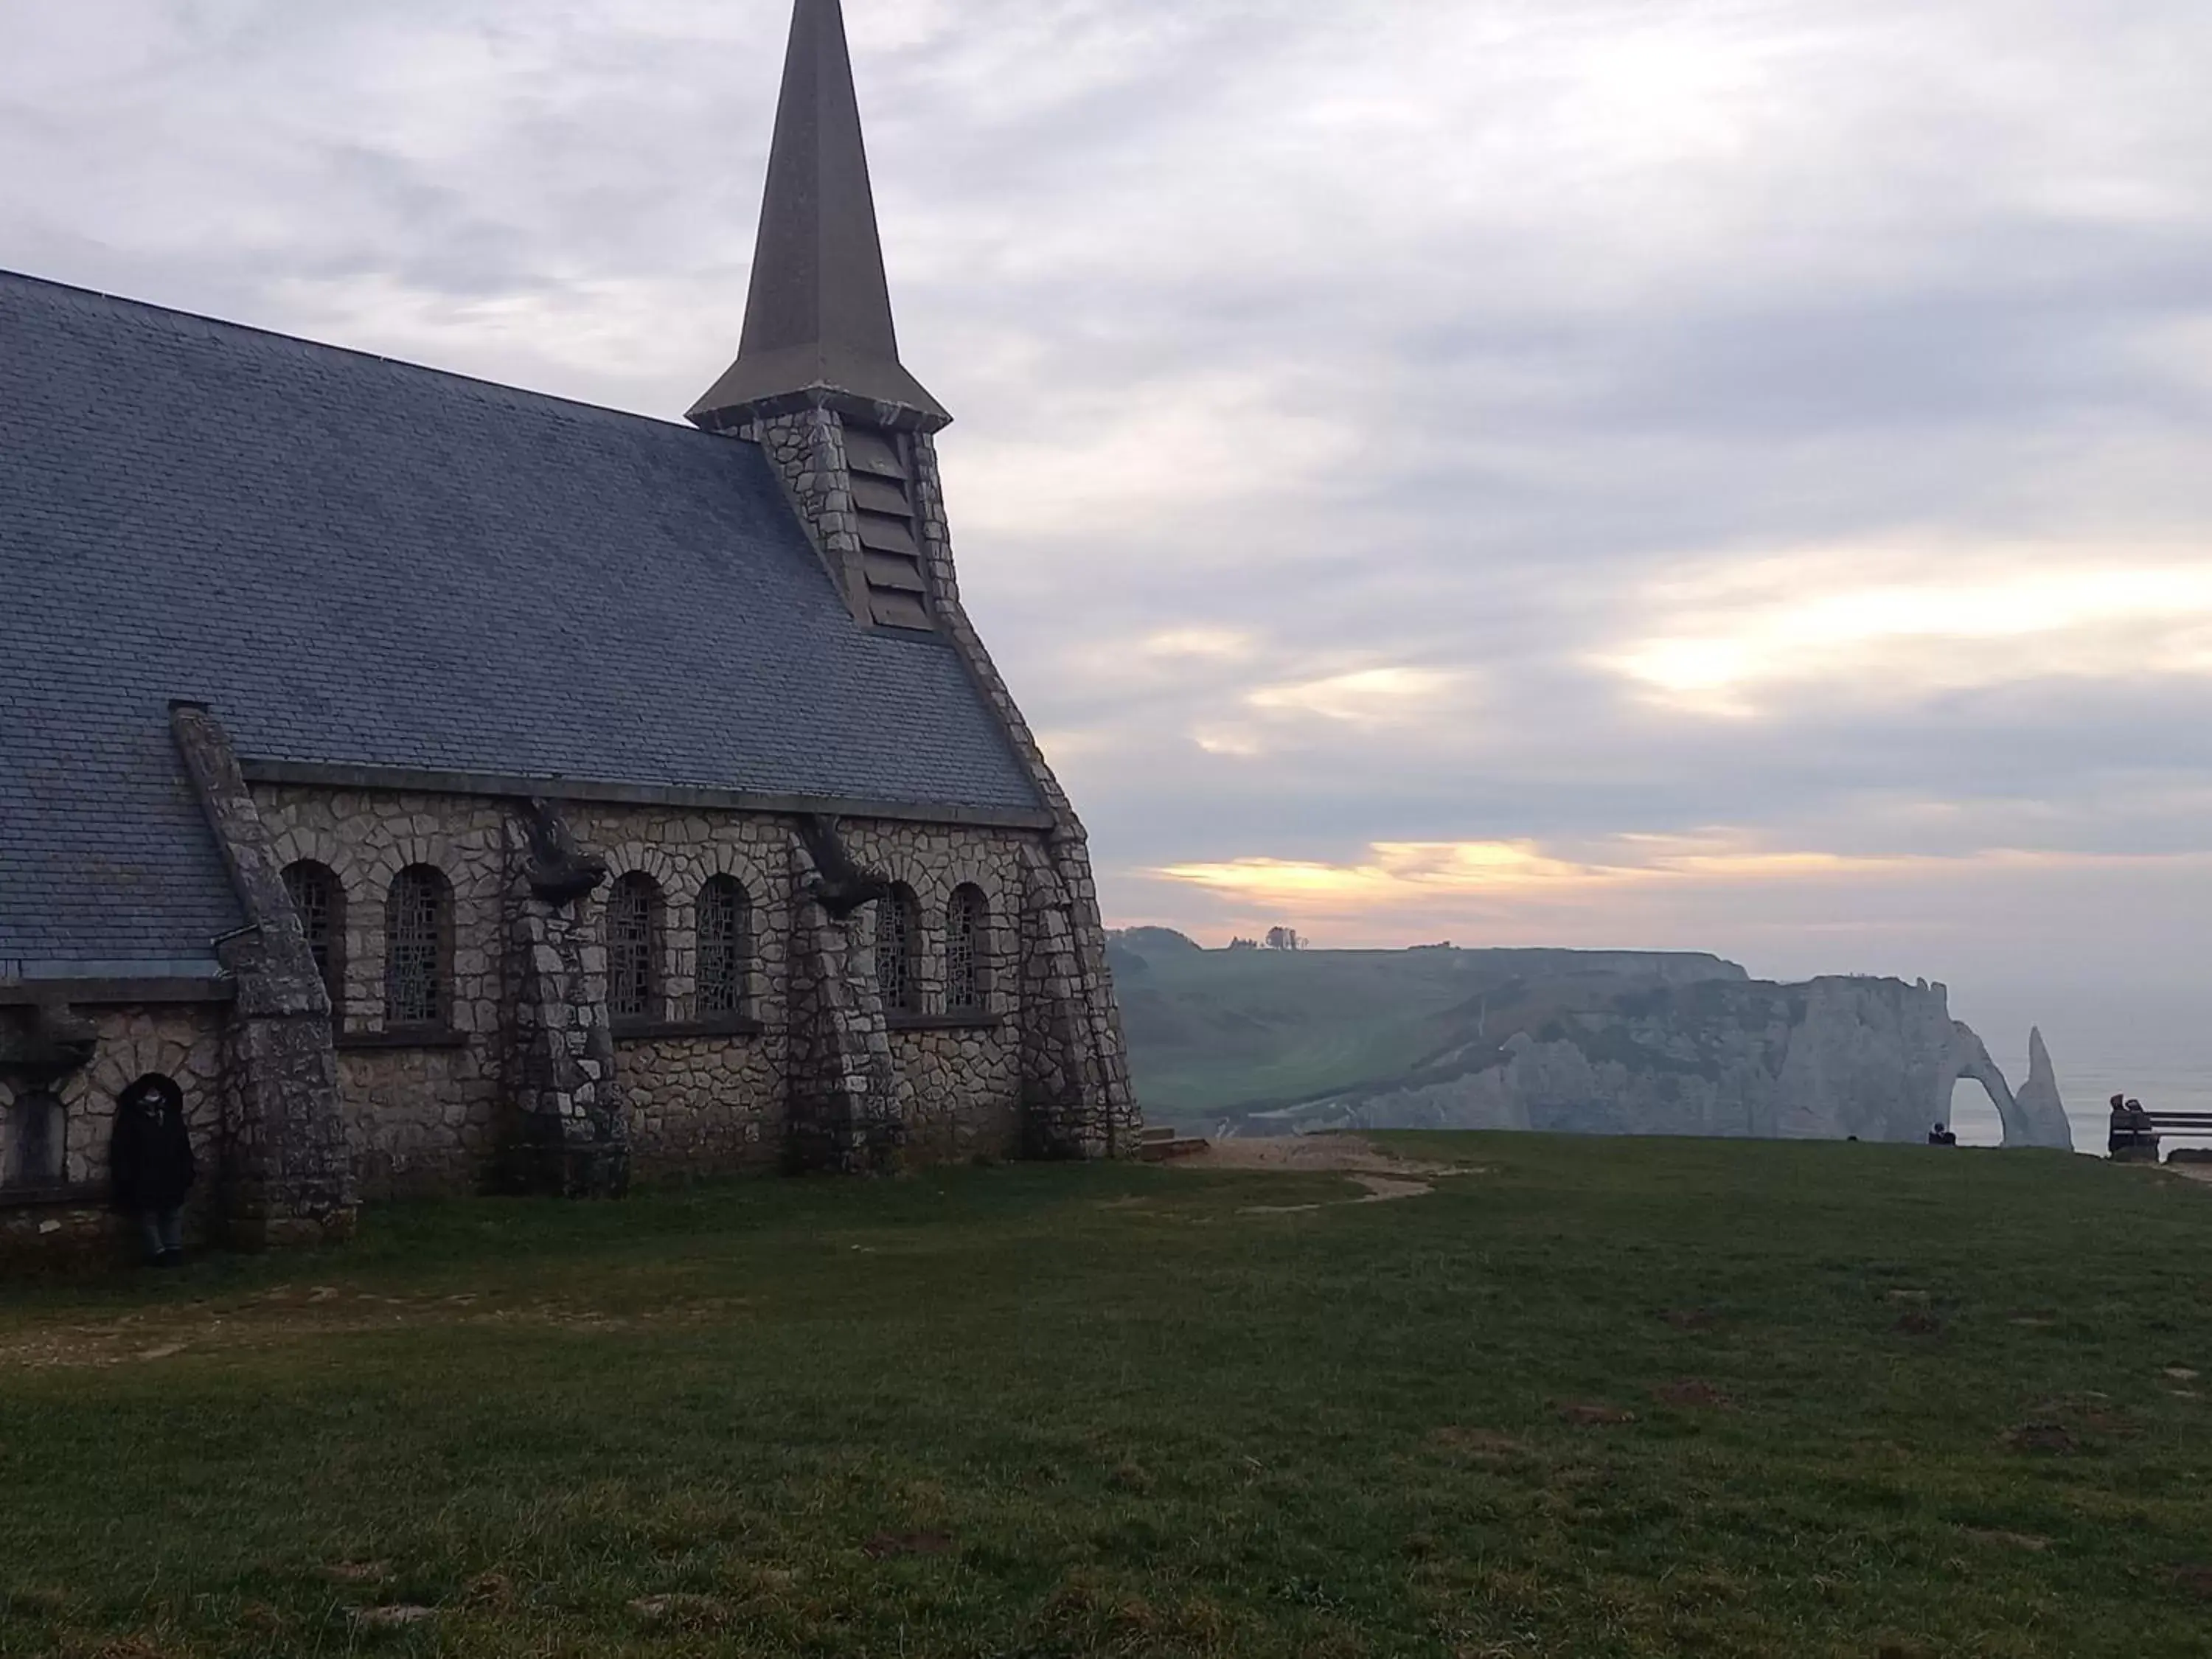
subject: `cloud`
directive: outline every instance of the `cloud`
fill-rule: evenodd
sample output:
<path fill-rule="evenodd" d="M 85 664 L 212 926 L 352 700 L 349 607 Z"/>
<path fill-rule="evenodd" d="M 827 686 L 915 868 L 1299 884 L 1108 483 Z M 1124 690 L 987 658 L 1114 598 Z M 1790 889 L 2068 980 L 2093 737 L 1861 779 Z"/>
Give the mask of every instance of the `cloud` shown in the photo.
<path fill-rule="evenodd" d="M 1265 686 L 1247 694 L 1248 706 L 1262 713 L 1306 715 L 1346 725 L 1365 726 L 1421 720 L 1462 691 L 1465 676 L 1448 671 L 1390 665 L 1329 674 L 1300 682 Z"/>
<path fill-rule="evenodd" d="M 1866 702 L 1912 701 L 1936 693 L 2021 681 L 2212 675 L 2212 559 L 2173 557 L 2161 564 L 2129 562 L 2151 550 L 1976 552 L 1962 557 L 1939 544 L 1930 550 L 1884 549 L 1771 557 L 1661 583 L 1647 598 L 1656 626 L 1597 656 L 1598 664 L 1668 704 L 1714 715 L 1753 715 L 1766 698 L 1793 694 Z"/>
<path fill-rule="evenodd" d="M 2212 14 L 2197 0 L 847 0 L 907 360 L 961 417 L 941 446 L 966 599 L 1085 815 L 1109 912 L 1220 931 L 1265 904 L 1328 914 L 1323 937 L 1687 943 L 1814 968 L 1831 960 L 1929 975 L 2129 973 L 2203 980 L 2201 855 L 2210 847 L 2212 312 Z M 259 0 L 84 0 L 15 9 L 0 66 L 0 264 L 672 419 L 735 350 L 787 12 L 780 2 L 405 0 L 342 9 Z"/>
<path fill-rule="evenodd" d="M 1340 865 L 1254 856 L 1219 863 L 1172 866 L 1150 874 L 1280 908 L 1317 905 L 1328 914 L 1367 915 L 1382 909 L 1428 908 L 1440 897 L 1506 898 L 1602 891 L 1642 884 L 1704 884 L 1724 886 L 1906 876 L 1954 879 L 1968 871 L 2027 872 L 2103 867 L 2123 862 L 2166 863 L 2173 860 L 1989 848 L 1964 854 L 1859 854 L 1831 851 L 1761 848 L 1736 836 L 1709 834 L 1701 837 L 1622 836 L 1578 858 L 1559 855 L 1534 842 L 1374 843 L 1359 863 Z M 2212 856 L 2189 856 L 2191 867 L 2212 864 Z"/>

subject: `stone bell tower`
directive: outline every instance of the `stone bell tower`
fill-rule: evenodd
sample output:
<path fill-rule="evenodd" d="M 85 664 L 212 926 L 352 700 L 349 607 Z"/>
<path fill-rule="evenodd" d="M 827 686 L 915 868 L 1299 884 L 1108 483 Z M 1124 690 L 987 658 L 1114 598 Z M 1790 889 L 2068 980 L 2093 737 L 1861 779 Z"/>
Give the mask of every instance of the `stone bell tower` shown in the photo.
<path fill-rule="evenodd" d="M 862 628 L 940 636 L 955 650 L 984 702 L 997 715 L 1055 821 L 1048 837 L 1024 853 L 1025 880 L 1019 932 L 1025 1137 L 1033 1157 L 1095 1157 L 1134 1152 L 1141 1121 L 1131 1087 L 1084 829 L 961 605 L 934 441 L 952 417 L 901 363 L 841 0 L 796 0 L 738 358 L 689 413 L 700 428 L 759 443 L 778 472 L 835 585 Z M 864 948 L 848 951 L 856 981 L 872 973 Z"/>

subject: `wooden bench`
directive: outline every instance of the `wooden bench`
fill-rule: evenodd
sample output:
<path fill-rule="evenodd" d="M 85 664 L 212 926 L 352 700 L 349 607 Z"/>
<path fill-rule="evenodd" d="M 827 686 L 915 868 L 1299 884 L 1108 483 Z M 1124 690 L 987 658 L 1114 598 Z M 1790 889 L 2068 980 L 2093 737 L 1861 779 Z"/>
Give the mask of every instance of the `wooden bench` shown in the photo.
<path fill-rule="evenodd" d="M 2168 1138 L 2187 1140 L 2212 1140 L 2212 1113 L 2146 1111 L 2141 1118 L 2149 1125 L 2150 1132 L 2147 1136 L 2137 1133 L 2132 1140 L 2107 1142 L 2112 1157 L 2120 1160 L 2156 1162 L 2162 1140 Z"/>
<path fill-rule="evenodd" d="M 1173 1127 L 1147 1127 L 1141 1133 L 1138 1152 L 1140 1160 L 1149 1163 L 1162 1163 L 1199 1154 L 1210 1150 L 1210 1144 L 1206 1139 L 1182 1136 Z"/>

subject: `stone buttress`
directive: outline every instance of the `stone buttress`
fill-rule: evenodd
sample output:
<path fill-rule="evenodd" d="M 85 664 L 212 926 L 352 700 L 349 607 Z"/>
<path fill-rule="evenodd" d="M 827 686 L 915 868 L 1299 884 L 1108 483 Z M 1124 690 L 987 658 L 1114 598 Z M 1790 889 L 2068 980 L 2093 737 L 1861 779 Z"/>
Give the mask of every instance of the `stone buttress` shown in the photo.
<path fill-rule="evenodd" d="M 580 854 L 558 810 L 543 799 L 520 804 L 507 820 L 505 1066 L 507 1109 L 505 1182 L 513 1190 L 568 1197 L 612 1197 L 627 1191 L 630 1171 L 629 1146 L 608 1004 L 608 951 L 598 921 L 584 902 L 608 877 L 605 860 Z"/>
<path fill-rule="evenodd" d="M 223 726 L 204 706 L 179 702 L 171 707 L 171 730 L 185 769 L 216 839 L 247 921 L 245 928 L 218 944 L 221 959 L 237 986 L 227 1033 L 222 1139 L 216 1172 L 216 1200 L 222 1228 L 231 1243 L 251 1249 L 345 1236 L 354 1224 L 356 1206 L 352 1169 L 340 1106 L 330 1002 L 265 830 Z"/>
<path fill-rule="evenodd" d="M 794 840 L 792 848 L 794 923 L 788 956 L 790 1036 L 787 1163 L 799 1172 L 878 1173 L 890 1168 L 903 1139 L 905 1085 L 896 1073 L 875 965 L 872 905 L 849 908 L 837 902 L 804 841 Z"/>

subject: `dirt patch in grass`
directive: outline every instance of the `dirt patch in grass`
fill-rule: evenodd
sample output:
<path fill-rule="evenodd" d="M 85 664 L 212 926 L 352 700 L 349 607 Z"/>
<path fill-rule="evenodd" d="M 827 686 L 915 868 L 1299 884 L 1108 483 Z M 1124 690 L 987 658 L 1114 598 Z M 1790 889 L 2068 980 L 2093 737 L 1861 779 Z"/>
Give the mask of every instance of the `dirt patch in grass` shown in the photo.
<path fill-rule="evenodd" d="M 2063 1425 L 2056 1422 L 2024 1422 L 2007 1431 L 2002 1437 L 2004 1444 L 2011 1450 L 2031 1455 L 2066 1455 L 2080 1450 L 2079 1442 L 2071 1431 Z"/>
<path fill-rule="evenodd" d="M 2178 1588 L 2197 1599 L 2212 1601 L 2212 1565 L 2191 1565 L 2176 1569 L 2174 1581 Z"/>
<path fill-rule="evenodd" d="M 1661 1405 L 1686 1409 L 1733 1410 L 1736 1403 L 1733 1398 L 1711 1383 L 1698 1379 L 1682 1379 L 1654 1389 L 1654 1397 Z"/>
<path fill-rule="evenodd" d="M 1364 1174 L 1425 1182 L 1449 1176 L 1482 1171 L 1410 1160 L 1385 1152 L 1361 1135 L 1328 1134 L 1273 1138 L 1231 1139 L 1214 1143 L 1206 1152 L 1176 1161 L 1166 1167 L 1181 1170 Z"/>
<path fill-rule="evenodd" d="M 1601 1403 L 1573 1402 L 1561 1405 L 1559 1408 L 1559 1419 L 1571 1425 L 1584 1427 L 1614 1426 L 1635 1424 L 1638 1419 L 1636 1413 L 1625 1409 Z"/>
<path fill-rule="evenodd" d="M 862 1547 L 863 1553 L 872 1559 L 881 1560 L 904 1558 L 943 1556 L 954 1548 L 954 1539 L 942 1532 L 923 1531 L 907 1533 L 882 1533 L 871 1537 Z"/>
<path fill-rule="evenodd" d="M 89 1650 L 77 1650 L 89 1653 L 90 1659 L 175 1659 L 179 1650 L 165 1645 L 151 1637 L 129 1636 L 106 1642 Z"/>
<path fill-rule="evenodd" d="M 2006 1530 L 1968 1528 L 1963 1529 L 1968 1536 L 1981 1541 L 2030 1553 L 2044 1553 L 2051 1548 L 2052 1541 L 2050 1538 Z"/>
<path fill-rule="evenodd" d="M 642 1622 L 653 1627 L 710 1630 L 726 1623 L 733 1614 L 730 1606 L 714 1598 L 702 1595 L 681 1593 L 646 1596 L 629 1602 L 628 1611 Z"/>
<path fill-rule="evenodd" d="M 1481 1170 L 1416 1162 L 1384 1152 L 1363 1137 L 1342 1134 L 1260 1139 L 1234 1139 L 1217 1143 L 1205 1152 L 1174 1161 L 1167 1167 L 1186 1170 L 1344 1175 L 1362 1189 L 1364 1196 L 1343 1202 L 1358 1204 L 1401 1201 L 1431 1194 L 1437 1180 L 1486 1173 Z M 1248 1214 L 1307 1213 L 1337 1206 L 1322 1203 L 1251 1207 Z"/>
<path fill-rule="evenodd" d="M 356 1628 L 366 1631 L 386 1631 L 403 1629 L 435 1620 L 437 1614 L 435 1608 L 413 1604 L 399 1604 L 356 1610 L 350 1620 Z"/>
<path fill-rule="evenodd" d="M 388 1562 L 349 1562 L 329 1565 L 321 1570 L 321 1575 L 333 1583 L 355 1586 L 382 1584 L 392 1577 L 392 1567 Z"/>
<path fill-rule="evenodd" d="M 1455 1425 L 1435 1430 L 1427 1438 L 1431 1447 L 1465 1456 L 1477 1462 L 1493 1466 L 1525 1462 L 1535 1455 L 1529 1445 L 1510 1436 L 1493 1430 Z"/>
<path fill-rule="evenodd" d="M 479 1611 L 501 1611 L 512 1607 L 517 1599 L 516 1586 L 505 1573 L 493 1571 L 480 1575 L 471 1582 L 464 1593 L 463 1601 L 465 1606 Z"/>

